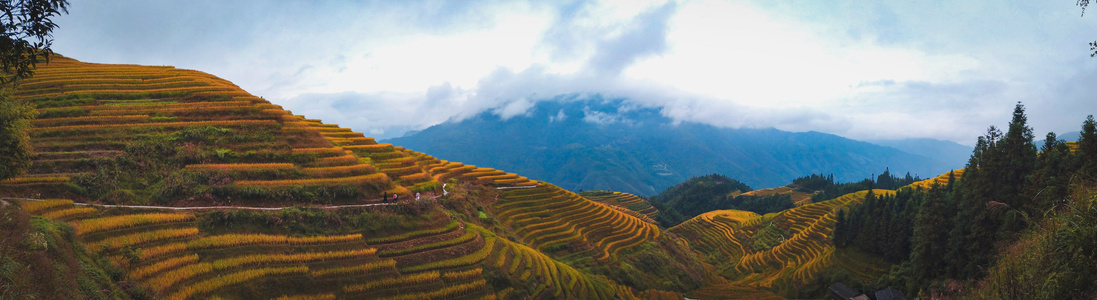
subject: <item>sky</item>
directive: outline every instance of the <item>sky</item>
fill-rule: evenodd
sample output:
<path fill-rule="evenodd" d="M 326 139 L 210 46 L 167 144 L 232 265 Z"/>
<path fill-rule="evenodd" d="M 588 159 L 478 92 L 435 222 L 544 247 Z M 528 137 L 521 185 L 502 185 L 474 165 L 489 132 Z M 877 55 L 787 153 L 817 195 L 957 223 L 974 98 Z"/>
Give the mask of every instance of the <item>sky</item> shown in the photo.
<path fill-rule="evenodd" d="M 53 49 L 60 54 L 86 62 L 166 65 L 203 71 L 230 80 L 247 91 L 309 118 L 317 118 L 380 138 L 396 137 L 449 120 L 460 120 L 488 112 L 507 118 L 526 114 L 536 101 L 549 101 L 558 95 L 598 95 L 656 109 L 677 122 L 697 122 L 722 127 L 774 128 L 791 131 L 819 131 L 862 140 L 933 138 L 970 145 L 991 125 L 1005 127 L 1018 100 L 1027 107 L 1028 120 L 1039 138 L 1048 132 L 1078 131 L 1086 116 L 1097 112 L 1097 58 L 1091 58 L 1088 43 L 1097 40 L 1097 15 L 1084 15 L 1074 0 L 1038 1 L 615 1 L 211 1 L 70 0 L 69 14 L 56 18 Z"/>

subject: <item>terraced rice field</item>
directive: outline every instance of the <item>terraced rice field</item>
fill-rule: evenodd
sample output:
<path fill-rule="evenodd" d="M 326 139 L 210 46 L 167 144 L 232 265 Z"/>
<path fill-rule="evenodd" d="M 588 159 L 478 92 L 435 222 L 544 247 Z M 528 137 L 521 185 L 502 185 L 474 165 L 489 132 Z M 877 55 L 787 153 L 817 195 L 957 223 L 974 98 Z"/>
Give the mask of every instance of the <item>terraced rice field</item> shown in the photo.
<path fill-rule="evenodd" d="M 855 266 L 836 258 L 835 249 L 830 240 L 838 210 L 863 201 L 867 191 L 860 191 L 829 200 L 806 204 L 778 213 L 761 216 L 750 212 L 736 211 L 716 211 L 703 214 L 667 230 L 689 241 L 691 248 L 715 266 L 725 269 L 723 274 L 736 279 L 726 284 L 712 286 L 693 292 L 695 297 L 719 299 L 741 299 L 740 292 L 749 297 L 763 299 L 775 296 L 758 290 L 770 290 L 785 289 L 810 282 L 818 275 L 836 268 L 841 268 L 859 272 L 866 272 L 864 266 Z M 777 246 L 759 251 L 753 251 L 749 244 L 753 235 L 768 226 L 775 226 L 781 234 Z M 878 195 L 895 193 L 889 190 L 873 190 Z M 746 290 L 754 290 L 745 294 Z"/>
<path fill-rule="evenodd" d="M 950 173 L 954 181 L 960 179 L 964 173 L 964 169 L 958 169 L 951 172 L 942 174 L 936 177 L 927 179 L 913 183 L 902 188 L 917 188 L 928 189 L 934 185 L 943 187 L 948 184 Z"/>
<path fill-rule="evenodd" d="M 607 205 L 589 200 L 579 195 L 559 188 L 550 184 L 543 183 L 533 188 L 503 190 L 499 201 L 492 205 L 495 215 L 518 234 L 525 243 L 541 250 L 561 249 L 565 247 L 586 250 L 568 251 L 568 256 L 560 259 L 568 260 L 595 259 L 601 261 L 614 260 L 617 253 L 623 249 L 639 245 L 655 238 L 661 234 L 657 226 L 622 212 Z"/>
<path fill-rule="evenodd" d="M 757 213 L 747 211 L 731 210 L 720 210 L 705 213 L 667 230 L 680 236 L 688 241 L 693 249 L 705 256 L 707 262 L 720 267 L 725 267 L 731 263 L 736 262 L 749 252 L 742 241 L 749 238 L 741 229 L 745 223 L 751 220 L 761 218 Z"/>
<path fill-rule="evenodd" d="M 644 199 L 632 194 L 619 192 L 607 191 L 586 191 L 580 194 L 591 200 L 605 204 L 624 208 L 630 211 L 633 211 L 643 216 L 637 216 L 646 221 L 655 224 L 654 218 L 657 216 L 659 211 Z"/>
<path fill-rule="evenodd" d="M 597 280 L 576 270 L 572 267 L 554 260 L 540 252 L 526 246 L 503 239 L 498 239 L 496 243 L 502 246 L 488 257 L 486 264 L 490 267 L 498 270 L 503 274 L 511 277 L 538 283 L 527 298 L 534 299 L 542 299 L 546 298 L 559 299 L 611 299 L 626 298 L 631 297 L 620 292 L 628 293 L 627 289 L 616 285 L 611 286 L 603 281 Z M 498 298 L 505 299 L 514 298 L 520 296 L 507 291 L 501 291 L 496 294 Z"/>
<path fill-rule="evenodd" d="M 789 233 L 783 242 L 773 248 L 744 255 L 732 270 L 736 273 L 745 275 L 744 279 L 736 282 L 743 285 L 767 288 L 773 288 L 775 284 L 788 285 L 804 283 L 829 267 L 827 252 L 834 249 L 830 237 L 838 210 L 863 200 L 868 191 L 861 191 L 825 201 L 810 204 L 784 211 L 773 218 L 772 222 Z M 891 190 L 873 190 L 876 195 L 893 194 Z"/>
<path fill-rule="evenodd" d="M 741 194 L 745 196 L 764 196 L 781 195 L 785 194 L 789 195 L 794 204 L 798 206 L 809 204 L 811 201 L 811 194 L 799 191 L 787 186 L 782 187 L 772 188 L 746 192 Z"/>
<path fill-rule="evenodd" d="M 533 250 L 497 238 L 486 230 L 455 221 L 440 227 L 365 239 L 360 233 L 337 235 L 299 236 L 241 233 L 211 235 L 199 231 L 194 214 L 171 212 L 124 212 L 75 206 L 71 200 L 58 199 L 45 201 L 19 201 L 18 206 L 33 214 L 46 217 L 57 215 L 74 227 L 79 241 L 92 252 L 102 255 L 124 270 L 128 279 L 148 287 L 166 299 L 208 298 L 213 296 L 277 298 L 301 296 L 304 291 L 326 290 L 321 296 L 340 298 L 472 299 L 495 296 L 483 277 L 483 269 L 493 265 L 503 253 Z M 543 294 L 608 299 L 613 298 L 613 291 L 605 289 L 602 281 L 591 281 L 574 270 L 535 252 L 524 254 L 539 260 L 519 261 L 523 266 L 506 266 L 512 271 L 533 273 L 537 280 L 545 280 Z M 563 284 L 568 284 L 590 294 L 574 294 L 561 288 Z M 75 209 L 88 210 L 80 215 L 57 214 Z"/>
<path fill-rule="evenodd" d="M 188 170 L 227 173 L 233 180 L 232 185 L 243 187 L 331 186 L 342 185 L 375 186 L 379 191 L 398 192 L 411 196 L 411 187 L 423 187 L 434 181 L 424 171 L 403 161 L 409 155 L 345 128 L 297 116 L 263 99 L 249 94 L 230 82 L 202 72 L 166 67 L 84 63 L 57 55 L 47 64 L 37 68 L 35 76 L 22 82 L 14 97 L 27 100 L 36 105 L 40 115 L 29 130 L 33 146 L 39 154 L 27 174 L 0 182 L 8 190 L 29 194 L 60 190 L 60 186 L 128 155 L 139 155 L 127 152 L 139 136 L 194 130 L 203 130 L 233 135 L 232 139 L 219 140 L 217 144 L 199 143 L 191 146 L 198 152 L 203 147 L 214 147 L 219 155 L 249 155 L 247 162 L 218 162 L 216 158 L 194 158 L 205 161 L 180 166 Z M 301 155 L 315 155 L 314 160 L 301 159 Z"/>

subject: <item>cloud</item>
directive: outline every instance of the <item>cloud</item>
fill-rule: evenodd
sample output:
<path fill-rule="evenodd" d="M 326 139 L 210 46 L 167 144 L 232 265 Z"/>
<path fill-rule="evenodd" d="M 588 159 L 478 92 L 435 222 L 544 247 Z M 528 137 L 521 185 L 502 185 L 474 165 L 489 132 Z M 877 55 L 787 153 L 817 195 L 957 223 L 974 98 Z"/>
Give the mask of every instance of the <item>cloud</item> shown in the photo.
<path fill-rule="evenodd" d="M 636 16 L 631 23 L 624 27 L 621 32 L 600 42 L 595 53 L 588 62 L 588 67 L 595 73 L 613 76 L 620 74 L 623 69 L 631 65 L 638 60 L 647 56 L 662 54 L 668 46 L 666 41 L 669 21 L 676 11 L 677 2 L 668 2 L 663 5 Z"/>
<path fill-rule="evenodd" d="M 589 107 L 584 107 L 583 112 L 584 114 L 583 121 L 594 124 L 603 125 L 607 125 L 617 123 L 630 123 L 630 121 L 622 116 L 618 114 L 613 114 L 590 109 Z"/>
<path fill-rule="evenodd" d="M 725 127 L 769 127 L 797 131 L 816 130 L 860 139 L 926 137 L 969 143 L 989 125 L 1004 125 L 1015 102 L 1025 102 L 1035 131 L 1075 131 L 1085 115 L 1097 112 L 1092 81 L 1097 75 L 1097 60 L 1089 59 L 1086 44 L 1097 36 L 1097 17 L 1079 17 L 1077 6 L 1036 2 L 958 1 L 940 3 L 857 1 L 834 3 L 759 1 L 527 1 L 270 2 L 262 1 L 72 1 L 70 14 L 59 18 L 54 51 L 89 62 L 168 65 L 205 71 L 232 81 L 252 93 L 299 113 L 383 137 L 488 112 L 507 117 L 525 114 L 536 102 L 568 95 L 626 98 L 625 105 L 655 109 L 678 122 L 696 122 Z"/>

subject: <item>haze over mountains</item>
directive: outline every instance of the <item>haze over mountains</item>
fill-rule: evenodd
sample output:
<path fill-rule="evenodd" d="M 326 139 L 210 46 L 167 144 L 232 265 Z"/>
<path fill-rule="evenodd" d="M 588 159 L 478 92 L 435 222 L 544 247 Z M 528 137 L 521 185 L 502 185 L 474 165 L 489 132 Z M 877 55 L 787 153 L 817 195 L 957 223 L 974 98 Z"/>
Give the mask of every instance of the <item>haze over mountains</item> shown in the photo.
<path fill-rule="evenodd" d="M 459 121 L 450 121 L 386 142 L 431 154 L 441 159 L 512 171 L 534 179 L 548 181 L 570 190 L 606 189 L 644 195 L 651 195 L 693 176 L 718 173 L 737 179 L 755 188 L 783 186 L 795 178 L 816 173 L 834 174 L 838 181 L 851 181 L 867 178 L 888 168 L 894 173 L 931 176 L 962 167 L 970 153 L 970 147 L 948 142 L 927 139 L 884 141 L 879 145 L 819 132 L 790 132 L 769 128 L 720 128 L 709 125 L 674 121 L 662 115 L 657 108 L 639 107 L 623 100 L 570 95 L 537 102 L 524 112 L 497 110 Z"/>

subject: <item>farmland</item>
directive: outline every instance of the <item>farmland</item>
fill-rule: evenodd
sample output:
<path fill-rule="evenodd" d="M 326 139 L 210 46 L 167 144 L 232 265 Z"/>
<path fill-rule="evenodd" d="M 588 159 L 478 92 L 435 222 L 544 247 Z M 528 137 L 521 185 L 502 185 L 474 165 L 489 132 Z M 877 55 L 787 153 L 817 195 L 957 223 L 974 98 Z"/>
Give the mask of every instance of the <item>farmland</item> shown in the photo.
<path fill-rule="evenodd" d="M 789 291 L 814 282 L 833 270 L 844 270 L 861 278 L 875 278 L 884 272 L 871 256 L 835 248 L 830 239 L 838 211 L 857 205 L 868 192 L 862 191 L 812 203 L 812 195 L 787 187 L 742 193 L 755 196 L 790 195 L 797 207 L 765 215 L 739 210 L 719 210 L 703 213 L 672 228 L 661 228 L 655 220 L 662 213 L 643 197 L 614 191 L 575 192 L 502 170 L 438 159 L 427 154 L 377 141 L 351 129 L 295 114 L 207 73 L 176 68 L 85 63 L 58 56 L 23 83 L 13 96 L 34 104 L 39 114 L 28 133 L 38 153 L 29 172 L 0 182 L 0 195 L 39 226 L 57 229 L 91 270 L 103 269 L 99 286 L 115 298 L 160 297 L 166 299 L 220 298 L 319 299 L 370 298 L 393 299 L 588 299 L 677 298 L 681 296 L 762 298 L 795 295 Z M 943 184 L 942 176 L 915 185 Z"/>

